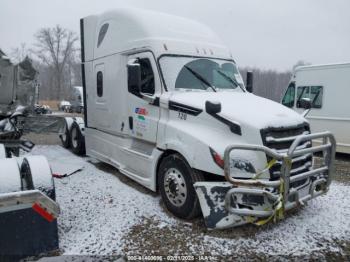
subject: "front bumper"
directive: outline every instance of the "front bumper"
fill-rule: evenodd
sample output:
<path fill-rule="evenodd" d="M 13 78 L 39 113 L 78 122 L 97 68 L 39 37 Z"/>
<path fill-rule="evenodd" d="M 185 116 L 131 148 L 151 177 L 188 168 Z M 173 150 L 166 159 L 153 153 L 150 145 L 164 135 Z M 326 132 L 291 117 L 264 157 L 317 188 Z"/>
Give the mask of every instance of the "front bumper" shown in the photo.
<path fill-rule="evenodd" d="M 287 152 L 282 154 L 276 152 L 276 151 L 261 145 L 233 145 L 226 148 L 224 156 L 224 169 L 225 177 L 228 182 L 196 182 L 194 185 L 198 196 L 205 221 L 208 228 L 215 228 L 222 229 L 242 225 L 248 223 L 254 223 L 258 225 L 262 225 L 271 220 L 275 221 L 282 218 L 284 211 L 303 205 L 306 201 L 326 193 L 329 189 L 332 178 L 333 166 L 335 156 L 336 142 L 334 136 L 329 132 L 318 133 L 298 136 L 292 144 Z M 233 178 L 230 171 L 230 153 L 234 150 L 249 150 L 262 152 L 274 159 L 282 162 L 281 173 L 280 179 L 276 181 L 271 181 L 264 179 L 247 179 L 245 180 Z M 323 160 L 322 164 L 318 167 L 314 167 L 309 171 L 292 176 L 290 174 L 292 158 L 315 152 L 323 152 L 322 156 Z M 311 141 L 314 139 L 323 139 L 322 145 L 297 150 L 298 145 L 306 141 Z M 290 188 L 291 183 L 302 180 L 306 181 L 302 186 L 295 188 Z"/>

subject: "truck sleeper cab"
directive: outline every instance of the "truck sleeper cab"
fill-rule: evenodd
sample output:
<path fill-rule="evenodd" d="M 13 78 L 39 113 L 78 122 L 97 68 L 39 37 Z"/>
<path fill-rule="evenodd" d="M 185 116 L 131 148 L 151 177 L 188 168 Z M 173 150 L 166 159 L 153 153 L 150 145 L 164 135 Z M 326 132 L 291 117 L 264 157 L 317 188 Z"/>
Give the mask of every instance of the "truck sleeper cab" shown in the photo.
<path fill-rule="evenodd" d="M 67 147 L 72 146 L 74 152 L 82 152 L 114 166 L 122 173 L 153 191 L 159 191 L 168 210 L 178 217 L 189 219 L 202 213 L 209 228 L 225 228 L 268 219 L 307 200 L 327 191 L 330 183 L 332 163 L 334 155 L 333 136 L 328 133 L 310 135 L 308 122 L 295 112 L 279 104 L 247 92 L 241 76 L 230 52 L 210 29 L 203 25 L 187 19 L 159 13 L 129 9 L 120 9 L 97 16 L 89 16 L 81 20 L 82 66 L 85 108 L 84 119 L 66 119 L 66 124 L 60 135 L 63 143 Z M 312 169 L 312 153 L 316 151 L 324 151 L 325 161 L 320 168 Z M 313 148 L 310 141 L 315 136 L 324 138 L 324 146 Z"/>

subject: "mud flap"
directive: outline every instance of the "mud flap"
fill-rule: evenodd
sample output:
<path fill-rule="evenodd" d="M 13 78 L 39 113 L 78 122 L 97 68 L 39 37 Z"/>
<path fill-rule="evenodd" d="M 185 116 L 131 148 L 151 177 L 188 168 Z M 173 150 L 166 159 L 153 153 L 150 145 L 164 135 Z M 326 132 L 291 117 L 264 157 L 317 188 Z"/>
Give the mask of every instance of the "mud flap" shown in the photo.
<path fill-rule="evenodd" d="M 201 208 L 206 225 L 210 229 L 223 229 L 238 226 L 246 223 L 246 221 L 240 216 L 234 214 L 230 214 L 227 210 L 225 206 L 225 197 L 227 192 L 232 188 L 232 184 L 228 182 L 196 182 L 194 185 L 197 195 L 199 199 Z"/>

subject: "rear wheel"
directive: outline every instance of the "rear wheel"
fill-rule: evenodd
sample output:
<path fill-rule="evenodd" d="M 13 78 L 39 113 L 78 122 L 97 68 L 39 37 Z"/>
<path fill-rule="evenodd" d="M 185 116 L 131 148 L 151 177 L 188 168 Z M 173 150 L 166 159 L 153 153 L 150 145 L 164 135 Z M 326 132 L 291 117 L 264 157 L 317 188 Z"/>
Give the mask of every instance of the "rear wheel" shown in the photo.
<path fill-rule="evenodd" d="M 63 132 L 60 135 L 60 139 L 64 148 L 69 148 L 70 146 L 70 135 L 67 124 L 66 122 L 63 128 Z"/>
<path fill-rule="evenodd" d="M 83 135 L 81 132 L 79 125 L 75 122 L 73 122 L 70 132 L 70 141 L 72 149 L 72 151 L 76 154 L 81 155 L 85 154 L 85 140 Z"/>
<path fill-rule="evenodd" d="M 44 156 L 29 156 L 24 158 L 21 167 L 21 184 L 22 190 L 32 190 L 37 189 L 44 193 L 53 200 L 56 199 L 54 182 L 53 179 L 50 166 L 47 160 Z"/>
<path fill-rule="evenodd" d="M 195 182 L 203 180 L 203 176 L 199 171 L 193 170 L 182 156 L 178 154 L 173 154 L 163 159 L 158 172 L 159 177 L 158 181 L 158 185 L 164 204 L 171 213 L 180 218 L 191 219 L 200 215 L 200 205 L 193 185 Z"/>
<path fill-rule="evenodd" d="M 6 149 L 4 145 L 2 144 L 0 144 L 0 159 L 6 158 L 7 156 Z"/>

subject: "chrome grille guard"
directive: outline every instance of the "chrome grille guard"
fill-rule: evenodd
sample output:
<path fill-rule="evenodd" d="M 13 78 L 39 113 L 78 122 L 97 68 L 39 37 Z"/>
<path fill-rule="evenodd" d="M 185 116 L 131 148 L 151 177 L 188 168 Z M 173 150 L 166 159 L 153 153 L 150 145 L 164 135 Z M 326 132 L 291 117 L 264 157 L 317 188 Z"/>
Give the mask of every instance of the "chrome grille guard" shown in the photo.
<path fill-rule="evenodd" d="M 233 184 L 233 188 L 228 191 L 225 198 L 225 204 L 226 208 L 229 213 L 241 216 L 266 217 L 274 215 L 277 209 L 267 210 L 255 210 L 236 207 L 232 205 L 233 196 L 237 194 L 259 195 L 265 197 L 275 203 L 280 202 L 283 206 L 283 210 L 287 210 L 297 206 L 311 199 L 327 192 L 332 179 L 332 175 L 336 149 L 336 142 L 333 133 L 328 132 L 316 133 L 307 135 L 303 134 L 296 137 L 294 141 L 286 153 L 279 153 L 275 150 L 269 148 L 265 146 L 244 144 L 240 145 L 232 145 L 227 147 L 224 154 L 224 174 L 227 181 Z M 264 179 L 236 179 L 231 176 L 230 163 L 230 153 L 234 150 L 247 150 L 264 152 L 265 154 L 278 161 L 282 162 L 280 179 L 276 181 L 271 181 Z M 321 166 L 306 172 L 290 176 L 292 158 L 315 152 L 323 152 L 323 162 Z M 312 183 L 308 194 L 300 199 L 298 192 L 295 188 L 290 189 L 290 183 L 312 177 L 318 177 Z M 310 141 L 316 139 L 323 139 L 322 145 L 301 149 L 296 149 L 300 144 L 306 141 Z M 278 193 L 273 193 L 265 188 L 276 188 Z M 295 197 L 295 201 L 288 202 L 291 196 Z"/>

